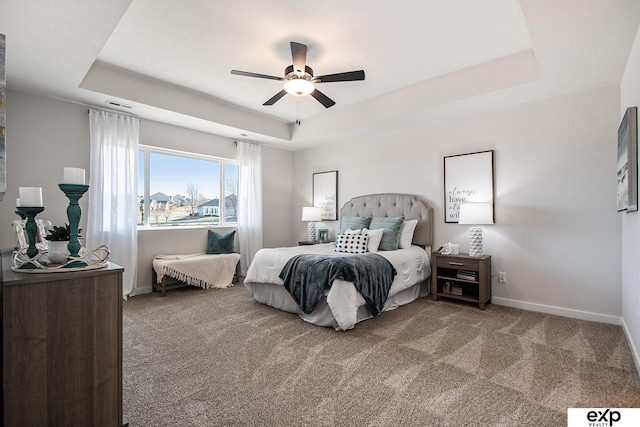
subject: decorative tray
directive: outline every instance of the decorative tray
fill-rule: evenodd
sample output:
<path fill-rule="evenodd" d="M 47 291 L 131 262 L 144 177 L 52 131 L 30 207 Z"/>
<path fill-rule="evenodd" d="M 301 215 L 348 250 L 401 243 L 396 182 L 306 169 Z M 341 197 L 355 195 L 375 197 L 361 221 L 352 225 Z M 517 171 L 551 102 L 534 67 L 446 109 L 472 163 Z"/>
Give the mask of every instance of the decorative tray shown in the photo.
<path fill-rule="evenodd" d="M 13 262 L 12 271 L 20 273 L 58 273 L 91 270 L 107 267 L 110 254 L 110 250 L 105 244 L 93 250 L 81 249 L 81 256 L 67 256 L 67 262 L 63 264 L 51 263 L 47 257 L 48 251 L 39 249 L 37 254 L 33 257 L 29 257 L 24 249 L 15 251 L 13 255 Z M 73 266 L 74 263 L 81 263 L 86 264 L 83 266 Z M 31 268 L 23 268 L 27 265 Z M 55 253 L 59 255 L 65 255 L 59 253 Z"/>

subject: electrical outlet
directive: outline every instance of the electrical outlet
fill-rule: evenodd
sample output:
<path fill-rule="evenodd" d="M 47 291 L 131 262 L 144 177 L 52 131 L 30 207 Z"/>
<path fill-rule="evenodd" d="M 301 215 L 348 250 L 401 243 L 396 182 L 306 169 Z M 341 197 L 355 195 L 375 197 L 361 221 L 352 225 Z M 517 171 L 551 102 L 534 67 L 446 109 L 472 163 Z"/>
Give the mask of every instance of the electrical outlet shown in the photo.
<path fill-rule="evenodd" d="M 507 275 L 506 272 L 498 272 L 498 279 L 499 283 L 506 283 L 507 279 Z"/>

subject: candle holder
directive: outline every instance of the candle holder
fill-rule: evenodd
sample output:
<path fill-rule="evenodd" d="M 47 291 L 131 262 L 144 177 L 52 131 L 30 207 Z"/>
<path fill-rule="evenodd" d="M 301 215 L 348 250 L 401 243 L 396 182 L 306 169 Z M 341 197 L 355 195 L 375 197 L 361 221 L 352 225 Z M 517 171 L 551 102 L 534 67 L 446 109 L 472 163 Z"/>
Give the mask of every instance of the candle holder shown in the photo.
<path fill-rule="evenodd" d="M 59 184 L 59 188 L 63 191 L 70 201 L 67 211 L 67 215 L 70 226 L 70 239 L 67 247 L 70 253 L 69 258 L 78 258 L 81 245 L 78 239 L 78 229 L 82 211 L 78 201 L 88 189 L 89 185 L 75 184 Z M 70 268 L 83 267 L 87 265 L 84 261 L 75 261 L 65 265 L 65 268 Z"/>
<path fill-rule="evenodd" d="M 26 217 L 25 232 L 28 238 L 28 242 L 29 244 L 26 253 L 30 260 L 32 260 L 40 253 L 35 244 L 36 240 L 37 226 L 35 222 L 35 218 L 37 214 L 44 211 L 45 207 L 33 207 L 21 206 L 16 208 L 16 212 L 22 218 Z M 35 264 L 28 262 L 20 266 L 20 269 L 34 269 L 38 268 Z"/>

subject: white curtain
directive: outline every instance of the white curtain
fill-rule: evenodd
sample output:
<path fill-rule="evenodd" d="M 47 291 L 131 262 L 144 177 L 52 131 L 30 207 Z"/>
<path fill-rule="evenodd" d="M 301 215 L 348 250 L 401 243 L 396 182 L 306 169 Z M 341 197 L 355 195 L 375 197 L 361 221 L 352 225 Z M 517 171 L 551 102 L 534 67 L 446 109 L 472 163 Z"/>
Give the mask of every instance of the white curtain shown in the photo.
<path fill-rule="evenodd" d="M 123 284 L 123 297 L 135 295 L 137 268 L 137 207 L 138 203 L 137 180 L 137 168 L 139 128 L 139 118 L 109 112 L 90 110 L 90 183 L 86 239 L 88 248 L 92 249 L 104 244 L 108 246 L 111 252 L 110 261 L 124 267 Z"/>
<path fill-rule="evenodd" d="M 242 275 L 246 275 L 249 266 L 256 252 L 262 248 L 262 179 L 261 156 L 261 147 L 252 143 L 238 142 L 237 146 L 240 165 L 239 176 L 238 227 L 238 240 L 240 248 L 241 259 L 240 263 Z"/>

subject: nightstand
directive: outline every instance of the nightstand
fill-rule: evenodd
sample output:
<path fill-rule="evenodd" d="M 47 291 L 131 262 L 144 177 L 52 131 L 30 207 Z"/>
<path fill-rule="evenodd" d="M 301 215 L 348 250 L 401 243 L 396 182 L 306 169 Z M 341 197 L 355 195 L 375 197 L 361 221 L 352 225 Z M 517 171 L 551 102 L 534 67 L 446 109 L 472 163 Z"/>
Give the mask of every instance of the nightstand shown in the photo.
<path fill-rule="evenodd" d="M 433 300 L 443 297 L 477 303 L 480 309 L 485 310 L 485 304 L 491 300 L 491 286 L 490 282 L 491 268 L 491 256 L 472 257 L 467 254 L 447 255 L 434 252 L 432 256 L 432 279 L 431 290 Z"/>
<path fill-rule="evenodd" d="M 316 241 L 299 241 L 298 244 L 299 246 L 314 245 L 318 244 L 320 242 Z"/>

